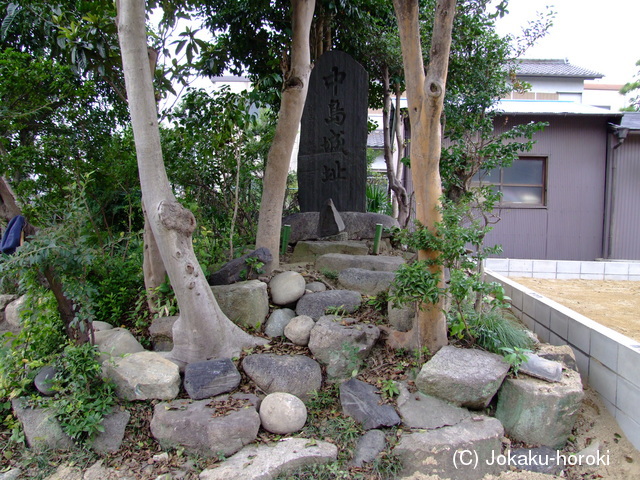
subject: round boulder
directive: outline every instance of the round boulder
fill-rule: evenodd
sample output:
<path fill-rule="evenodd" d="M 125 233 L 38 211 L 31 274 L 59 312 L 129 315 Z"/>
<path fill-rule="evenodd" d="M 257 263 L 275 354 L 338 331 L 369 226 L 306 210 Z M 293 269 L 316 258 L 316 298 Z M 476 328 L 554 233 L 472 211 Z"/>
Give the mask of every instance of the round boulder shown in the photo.
<path fill-rule="evenodd" d="M 288 434 L 298 431 L 304 427 L 307 417 L 306 405 L 297 397 L 291 394 L 282 392 L 277 392 L 267 395 L 261 403 L 259 413 L 262 425 L 264 429 L 272 433 L 279 434 Z"/>
<path fill-rule="evenodd" d="M 304 346 L 308 345 L 311 332 L 315 325 L 315 321 L 310 317 L 306 315 L 301 315 L 293 318 L 284 328 L 284 336 L 296 345 Z"/>
<path fill-rule="evenodd" d="M 269 287 L 271 294 L 271 299 L 274 304 L 279 305 L 287 305 L 295 302 L 304 295 L 306 283 L 303 276 L 300 273 L 292 271 L 285 271 L 274 276 L 269 283 Z"/>
<path fill-rule="evenodd" d="M 37 390 L 41 393 L 46 396 L 53 396 L 56 391 L 52 387 L 52 383 L 57 372 L 53 366 L 44 366 L 39 372 L 34 379 L 34 384 Z"/>

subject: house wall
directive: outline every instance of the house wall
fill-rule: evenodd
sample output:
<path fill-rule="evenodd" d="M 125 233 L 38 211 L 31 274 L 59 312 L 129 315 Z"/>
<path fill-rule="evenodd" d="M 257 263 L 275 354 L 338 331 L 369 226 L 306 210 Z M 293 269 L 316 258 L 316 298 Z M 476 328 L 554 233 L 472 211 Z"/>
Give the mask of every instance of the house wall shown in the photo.
<path fill-rule="evenodd" d="M 607 118 L 579 116 L 575 115 L 535 116 L 503 116 L 496 120 L 496 128 L 510 128 L 515 124 L 533 121 L 548 121 L 549 127 L 535 135 L 536 143 L 529 155 L 547 156 L 547 180 L 546 205 L 542 207 L 502 208 L 498 212 L 501 219 L 487 237 L 486 245 L 499 244 L 503 246 L 502 258 L 514 258 L 569 260 L 593 260 L 602 256 L 602 250 L 607 139 Z"/>
<path fill-rule="evenodd" d="M 640 207 L 640 166 L 640 132 L 631 132 L 622 145 L 613 152 L 613 160 L 615 167 L 615 191 L 613 221 L 611 230 L 612 236 L 610 258 L 615 259 L 640 259 Z"/>

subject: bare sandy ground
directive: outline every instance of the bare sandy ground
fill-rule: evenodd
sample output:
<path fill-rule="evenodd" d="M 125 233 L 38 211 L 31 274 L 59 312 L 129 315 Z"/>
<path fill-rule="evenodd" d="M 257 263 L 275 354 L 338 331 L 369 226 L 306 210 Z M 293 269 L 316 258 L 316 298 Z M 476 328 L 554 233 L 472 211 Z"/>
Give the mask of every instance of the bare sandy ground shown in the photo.
<path fill-rule="evenodd" d="M 640 282 L 628 281 L 565 280 L 542 279 L 532 278 L 511 278 L 511 279 L 583 315 L 635 340 L 640 342 Z"/>

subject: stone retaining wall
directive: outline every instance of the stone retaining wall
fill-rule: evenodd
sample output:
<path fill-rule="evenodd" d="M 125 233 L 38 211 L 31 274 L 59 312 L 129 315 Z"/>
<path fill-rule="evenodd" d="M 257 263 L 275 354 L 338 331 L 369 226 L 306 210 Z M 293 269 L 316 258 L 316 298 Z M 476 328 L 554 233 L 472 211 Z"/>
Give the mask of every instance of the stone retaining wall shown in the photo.
<path fill-rule="evenodd" d="M 487 262 L 487 281 L 500 281 L 511 300 L 513 313 L 543 341 L 555 345 L 569 344 L 574 351 L 582 379 L 598 392 L 610 412 L 616 419 L 620 427 L 636 448 L 640 450 L 640 367 L 640 343 L 592 320 L 511 280 L 502 274 L 493 271 L 494 260 L 502 262 L 498 266 L 506 266 L 509 276 L 528 276 L 542 278 L 556 278 L 611 279 L 626 276 L 628 280 L 640 280 L 640 263 L 604 262 L 582 262 L 492 259 Z M 574 268 L 574 273 L 566 272 L 566 268 Z M 593 273 L 597 263 L 598 273 Z M 547 268 L 546 272 L 535 271 Z M 614 270 L 627 273 L 613 273 Z M 539 273 L 551 275 L 542 277 Z M 579 275 L 569 277 L 563 275 Z"/>

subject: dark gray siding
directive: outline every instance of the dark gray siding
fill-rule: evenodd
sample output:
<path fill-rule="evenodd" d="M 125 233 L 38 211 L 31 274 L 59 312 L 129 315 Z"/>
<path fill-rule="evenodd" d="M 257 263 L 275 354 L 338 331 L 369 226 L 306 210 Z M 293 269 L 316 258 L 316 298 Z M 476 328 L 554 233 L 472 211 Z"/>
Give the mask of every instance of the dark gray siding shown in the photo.
<path fill-rule="evenodd" d="M 488 236 L 488 244 L 497 243 L 503 246 L 503 258 L 519 258 L 571 260 L 593 260 L 602 256 L 602 249 L 608 117 L 566 116 L 541 116 L 532 117 L 516 116 L 499 119 L 496 125 L 509 127 L 515 124 L 531 121 L 548 121 L 550 126 L 535 135 L 536 143 L 530 155 L 547 156 L 547 200 L 545 208 L 504 208 L 501 213 L 502 219 Z"/>
<path fill-rule="evenodd" d="M 640 260 L 640 132 L 632 132 L 621 146 L 615 150 L 613 158 L 616 167 L 615 172 L 615 194 L 612 232 L 611 259 Z"/>

